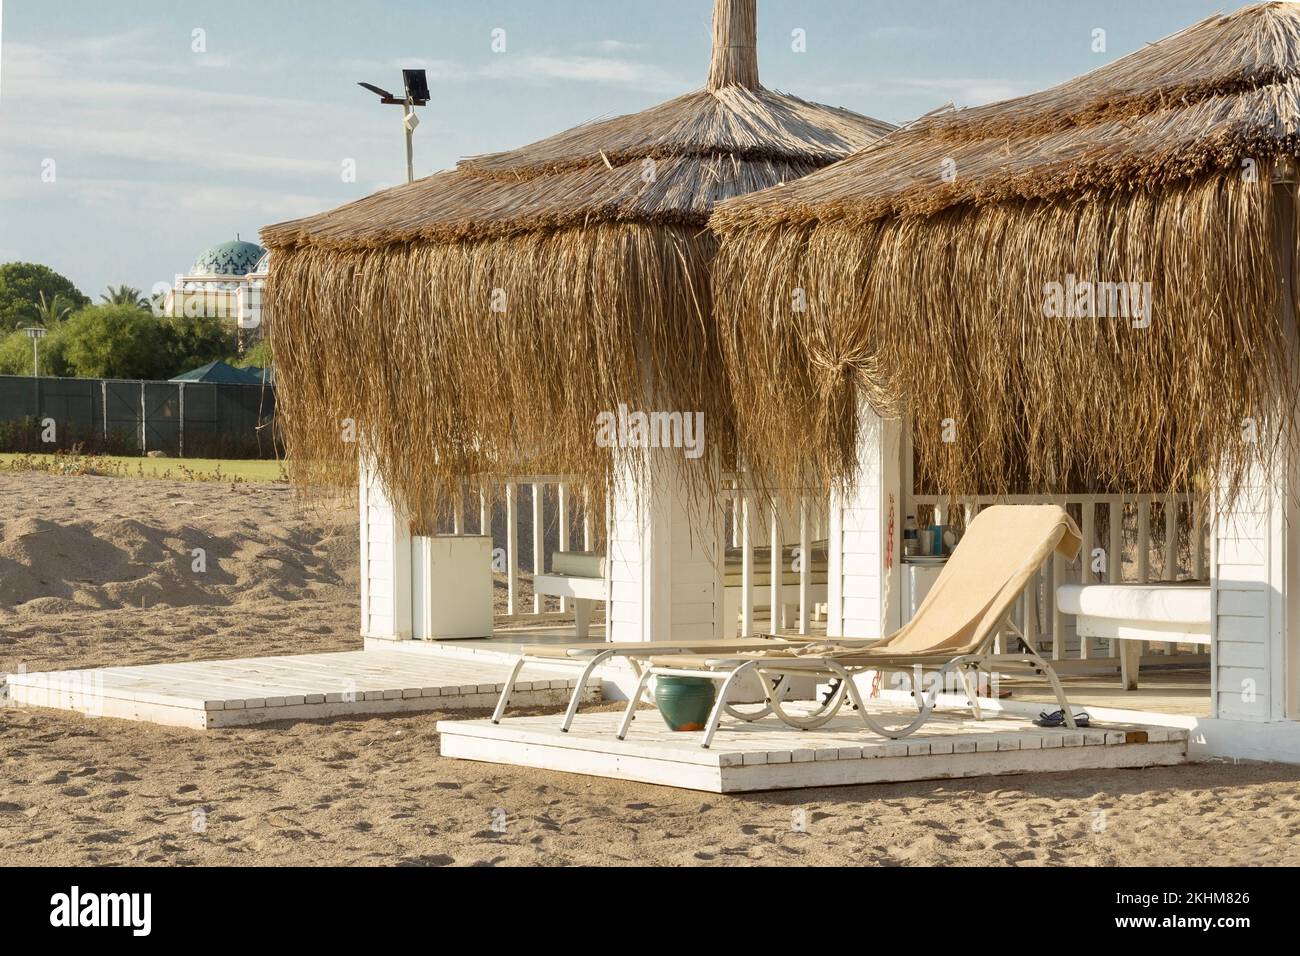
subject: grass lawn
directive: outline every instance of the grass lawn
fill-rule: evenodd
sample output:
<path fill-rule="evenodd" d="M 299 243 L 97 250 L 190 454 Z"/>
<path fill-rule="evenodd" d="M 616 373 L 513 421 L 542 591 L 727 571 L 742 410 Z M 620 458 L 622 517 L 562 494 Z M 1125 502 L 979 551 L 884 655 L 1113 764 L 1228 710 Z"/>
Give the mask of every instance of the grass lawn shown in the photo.
<path fill-rule="evenodd" d="M 56 454 L 0 453 L 0 471 L 21 471 L 30 470 L 56 474 L 86 474 L 183 480 L 239 480 L 251 482 L 273 482 L 284 479 L 280 463 L 274 460 L 231 460 L 196 458 L 153 458 L 133 456 L 112 456 Z"/>

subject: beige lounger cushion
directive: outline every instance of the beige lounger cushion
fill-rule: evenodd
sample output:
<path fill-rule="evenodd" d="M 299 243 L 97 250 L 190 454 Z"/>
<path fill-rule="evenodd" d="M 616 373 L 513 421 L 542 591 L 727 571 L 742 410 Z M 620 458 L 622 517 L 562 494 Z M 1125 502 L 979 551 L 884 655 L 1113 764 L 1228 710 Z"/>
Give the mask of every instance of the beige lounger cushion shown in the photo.
<path fill-rule="evenodd" d="M 817 659 L 832 659 L 843 666 L 862 667 L 941 663 L 978 650 L 997 627 L 1036 571 L 1054 551 L 1071 560 L 1079 551 L 1082 536 L 1064 508 L 1053 505 L 1005 505 L 987 507 L 973 520 L 913 618 L 893 634 L 869 646 L 846 646 L 833 640 L 807 644 L 791 649 L 774 649 L 737 657 L 804 658 L 815 669 Z M 679 657 L 662 661 L 668 667 L 706 666 L 709 660 L 718 658 L 707 651 L 690 659 Z"/>

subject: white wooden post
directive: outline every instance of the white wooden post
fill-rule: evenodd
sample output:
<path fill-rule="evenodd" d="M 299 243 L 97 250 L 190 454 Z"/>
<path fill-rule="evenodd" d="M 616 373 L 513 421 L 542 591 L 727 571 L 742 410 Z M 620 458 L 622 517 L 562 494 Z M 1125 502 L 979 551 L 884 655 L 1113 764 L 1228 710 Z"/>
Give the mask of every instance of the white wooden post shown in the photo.
<path fill-rule="evenodd" d="M 634 641 L 685 639 L 718 639 L 723 631 L 723 513 L 727 503 L 716 499 L 710 505 L 694 508 L 682 469 L 682 449 L 648 449 L 649 461 L 631 455 L 621 462 L 613 485 L 607 550 L 610 566 L 610 600 L 607 606 L 608 639 Z M 720 475 L 715 468 L 714 490 L 720 488 Z"/>
<path fill-rule="evenodd" d="M 1150 579 L 1150 531 L 1151 501 L 1150 497 L 1143 495 L 1138 504 L 1138 536 L 1137 559 L 1137 579 L 1139 583 L 1148 583 Z M 1151 642 L 1140 642 L 1141 654 L 1149 654 L 1151 649 Z"/>
<path fill-rule="evenodd" d="M 1112 500 L 1108 505 L 1108 528 L 1107 579 L 1110 584 L 1118 584 L 1122 582 L 1122 524 L 1124 507 L 1121 501 Z M 1114 639 L 1109 639 L 1109 658 L 1113 659 L 1118 655 L 1120 642 Z"/>
<path fill-rule="evenodd" d="M 1090 499 L 1085 499 L 1082 504 L 1082 545 L 1080 555 L 1080 582 L 1086 585 L 1094 582 L 1091 569 L 1092 551 L 1095 539 L 1095 503 Z M 1080 659 L 1085 660 L 1090 658 L 1089 638 L 1078 634 L 1080 645 Z"/>
<path fill-rule="evenodd" d="M 1046 598 L 1050 609 L 1052 632 L 1052 660 L 1058 660 L 1064 658 L 1064 617 L 1059 608 L 1059 604 L 1056 599 L 1057 590 L 1065 579 L 1065 559 L 1058 553 L 1054 553 L 1050 559 L 1051 571 L 1051 586 L 1050 591 Z"/>
<path fill-rule="evenodd" d="M 1203 509 L 1199 497 L 1195 495 L 1192 500 L 1192 543 L 1191 568 L 1192 578 L 1197 581 L 1203 580 L 1205 576 L 1204 543 L 1205 525 Z"/>
<path fill-rule="evenodd" d="M 752 637 L 754 631 L 753 622 L 753 593 L 754 577 L 753 554 L 752 514 L 753 509 L 750 495 L 739 487 L 736 494 L 741 495 L 741 539 L 742 561 L 741 616 L 741 637 Z M 723 620 L 724 636 L 728 636 L 735 622 Z"/>
<path fill-rule="evenodd" d="M 466 534 L 464 507 L 464 488 L 459 479 L 455 484 L 453 491 L 453 534 L 462 535 Z"/>
<path fill-rule="evenodd" d="M 1039 605 L 1039 595 L 1041 572 L 1041 566 L 1034 573 L 1024 593 L 1024 621 L 1023 632 L 1025 641 L 1031 650 L 1038 652 L 1038 647 L 1040 634 Z M 1007 650 L 999 636 L 997 647 L 1001 653 Z"/>
<path fill-rule="evenodd" d="M 534 578 L 538 575 L 544 573 L 544 533 L 542 484 L 534 482 L 531 486 L 532 492 L 532 506 L 531 510 L 532 532 L 532 570 Z M 543 605 L 543 597 L 534 590 L 533 603 L 534 613 L 541 613 Z"/>
<path fill-rule="evenodd" d="M 558 530 L 558 550 L 563 551 L 569 550 L 569 506 L 567 485 L 561 481 L 557 486 Z M 562 595 L 559 599 L 559 610 L 564 613 L 568 608 L 568 598 Z"/>
<path fill-rule="evenodd" d="M 833 487 L 830 499 L 828 538 L 828 571 L 834 579 L 828 582 L 828 636 L 875 637 L 887 635 L 901 627 L 903 607 L 901 553 L 901 536 L 906 498 L 903 493 L 903 458 L 906 453 L 901 421 L 881 419 L 865 402 L 859 405 L 858 479 L 851 493 Z"/>
<path fill-rule="evenodd" d="M 359 469 L 360 567 L 362 636 L 387 640 L 409 640 L 412 636 L 412 544 L 409 517 L 399 505 L 388 498 L 378 477 L 362 458 Z"/>
<path fill-rule="evenodd" d="M 1164 580 L 1171 581 L 1178 581 L 1178 503 L 1176 497 L 1171 494 L 1166 496 L 1164 504 L 1164 527 L 1165 541 L 1163 567 Z M 1165 641 L 1162 645 L 1165 654 L 1172 654 L 1176 649 L 1176 645 Z"/>
<path fill-rule="evenodd" d="M 513 616 L 516 612 L 518 548 L 517 490 L 515 482 L 507 482 L 505 486 L 507 579 L 507 614 Z"/>
<path fill-rule="evenodd" d="M 807 635 L 810 630 L 810 592 L 812 561 L 808 508 L 808 496 L 801 492 L 799 500 L 799 526 L 800 554 L 798 632 L 801 635 Z"/>
<path fill-rule="evenodd" d="M 589 493 L 584 488 L 582 505 L 583 511 L 583 550 L 590 551 L 594 550 L 594 532 L 591 507 L 589 497 Z"/>
<path fill-rule="evenodd" d="M 771 502 L 769 528 L 769 594 L 770 632 L 775 635 L 779 633 L 781 622 L 781 605 L 783 566 L 783 547 L 780 518 L 780 502 L 774 497 Z"/>

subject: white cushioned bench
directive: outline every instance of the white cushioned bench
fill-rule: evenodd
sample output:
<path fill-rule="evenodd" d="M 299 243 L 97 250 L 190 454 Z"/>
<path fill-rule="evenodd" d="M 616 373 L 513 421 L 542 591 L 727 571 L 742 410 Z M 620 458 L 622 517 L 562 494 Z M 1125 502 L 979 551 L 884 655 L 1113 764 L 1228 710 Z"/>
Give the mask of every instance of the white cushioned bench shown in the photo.
<path fill-rule="evenodd" d="M 1057 606 L 1063 613 L 1075 615 L 1079 639 L 1100 638 L 1129 642 L 1121 646 L 1122 679 L 1126 690 L 1137 689 L 1141 642 L 1159 642 L 1210 646 L 1211 636 L 1210 590 L 1207 583 L 1193 581 L 1138 584 L 1062 584 L 1056 591 Z"/>

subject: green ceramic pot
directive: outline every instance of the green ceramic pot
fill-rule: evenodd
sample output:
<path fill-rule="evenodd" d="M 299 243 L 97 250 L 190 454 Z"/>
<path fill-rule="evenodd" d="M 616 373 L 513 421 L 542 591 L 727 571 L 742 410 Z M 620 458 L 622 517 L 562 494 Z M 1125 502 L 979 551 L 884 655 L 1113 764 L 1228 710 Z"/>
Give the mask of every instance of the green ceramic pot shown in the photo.
<path fill-rule="evenodd" d="M 716 683 L 710 679 L 675 676 L 657 676 L 654 694 L 657 706 L 668 727 L 674 731 L 698 731 L 704 729 L 716 697 Z"/>

